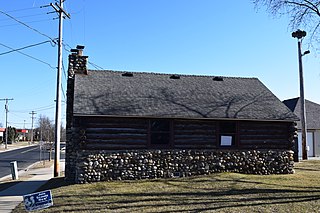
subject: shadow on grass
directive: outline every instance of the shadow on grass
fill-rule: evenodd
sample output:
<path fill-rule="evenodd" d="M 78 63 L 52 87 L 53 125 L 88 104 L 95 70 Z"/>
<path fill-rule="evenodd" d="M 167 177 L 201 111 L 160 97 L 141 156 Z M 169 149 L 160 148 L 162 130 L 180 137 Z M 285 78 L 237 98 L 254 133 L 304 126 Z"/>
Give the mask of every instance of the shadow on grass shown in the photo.
<path fill-rule="evenodd" d="M 195 184 L 189 184 L 191 179 L 193 183 L 205 184 L 204 183 L 208 184 L 217 183 L 221 182 L 220 183 L 232 185 L 236 185 L 240 183 L 247 184 L 251 184 L 268 186 L 286 188 L 293 188 L 293 186 L 291 185 L 285 185 L 281 184 L 271 183 L 249 180 L 246 178 L 237 178 L 217 177 L 213 177 L 209 179 L 208 178 L 204 180 L 203 179 L 199 179 L 199 177 L 188 177 L 187 179 L 183 178 L 154 180 L 156 182 L 160 181 L 168 185 L 173 186 L 177 186 L 182 187 L 188 189 L 192 188 Z M 299 186 L 295 185 L 294 188 L 301 189 L 311 189 L 312 191 L 319 190 L 320 190 L 320 187 L 314 186 L 310 187 L 306 186 Z M 210 190 L 212 189 L 208 189 L 206 190 Z M 180 184 L 183 183 L 183 185 Z"/>
<path fill-rule="evenodd" d="M 112 211 L 135 211 L 138 209 L 156 209 L 160 212 L 206 211 L 210 211 L 227 208 L 238 208 L 252 206 L 259 206 L 277 204 L 282 204 L 297 203 L 320 200 L 320 191 L 315 191 L 311 192 L 307 190 L 302 191 L 298 190 L 268 189 L 246 189 L 236 190 L 214 191 L 206 192 L 202 191 L 198 192 L 166 192 L 160 193 L 149 192 L 143 193 L 116 193 L 93 195 L 85 195 L 90 201 L 90 206 L 94 207 L 99 206 Z M 81 205 L 84 195 L 64 195 L 55 197 L 64 200 L 68 200 L 68 206 L 74 211 L 90 211 L 94 210 Z"/>
<path fill-rule="evenodd" d="M 40 187 L 37 191 L 42 191 L 52 189 L 59 188 L 64 186 L 73 185 L 73 183 L 65 181 L 64 177 L 58 177 L 56 178 L 52 178 L 48 181 L 47 182 L 47 183 Z"/>

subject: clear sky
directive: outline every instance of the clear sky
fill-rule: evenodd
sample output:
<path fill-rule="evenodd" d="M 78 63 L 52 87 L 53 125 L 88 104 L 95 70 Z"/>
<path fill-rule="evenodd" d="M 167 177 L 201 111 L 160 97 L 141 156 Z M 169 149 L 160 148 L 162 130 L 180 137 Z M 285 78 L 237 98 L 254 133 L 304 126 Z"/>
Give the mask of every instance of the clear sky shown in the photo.
<path fill-rule="evenodd" d="M 103 69 L 201 75 L 211 75 L 245 77 L 257 77 L 281 100 L 299 96 L 299 86 L 297 48 L 297 41 L 291 37 L 291 31 L 288 27 L 288 19 L 284 17 L 279 19 L 271 17 L 263 8 L 257 11 L 250 0 L 224 1 L 201 0 L 98 0 L 65 0 L 65 10 L 71 14 L 71 19 L 64 19 L 63 33 L 65 48 L 63 55 L 64 65 L 62 100 L 65 101 L 67 62 L 68 50 L 80 44 L 85 46 L 84 55 L 89 56 L 89 61 Z M 43 0 L 1 1 L 0 2 L 0 65 L 1 69 L 0 98 L 14 98 L 9 103 L 8 121 L 10 126 L 31 128 L 31 110 L 36 112 L 36 119 L 41 115 L 45 115 L 54 120 L 55 109 L 57 52 L 57 46 L 53 46 L 50 42 L 28 48 L 20 51 L 28 56 L 15 52 L 4 54 L 10 47 L 15 49 L 45 42 L 58 36 L 58 20 L 56 15 L 51 7 L 39 8 L 55 1 Z M 311 53 L 303 58 L 305 83 L 305 97 L 309 100 L 320 103 L 319 89 L 320 77 L 320 60 L 314 49 Z M 0 101 L 0 123 L 5 126 L 5 103 Z M 62 123 L 65 124 L 65 103 L 63 103 Z M 21 24 L 4 14 L 8 14 L 28 26 Z M 307 50 L 308 45 L 305 41 L 302 49 Z M 89 69 L 97 69 L 90 65 Z"/>

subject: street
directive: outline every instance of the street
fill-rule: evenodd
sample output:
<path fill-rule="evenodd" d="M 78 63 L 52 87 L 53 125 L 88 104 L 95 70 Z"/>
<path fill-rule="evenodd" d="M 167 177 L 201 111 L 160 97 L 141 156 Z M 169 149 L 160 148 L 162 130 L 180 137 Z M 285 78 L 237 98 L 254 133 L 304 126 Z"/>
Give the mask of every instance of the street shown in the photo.
<path fill-rule="evenodd" d="M 11 174 L 11 171 L 10 162 L 15 161 L 17 161 L 18 171 L 23 170 L 25 169 L 32 164 L 44 159 L 47 160 L 49 159 L 49 154 L 47 151 L 43 151 L 40 156 L 40 146 L 30 146 L 26 147 L 9 151 L 0 153 L 0 178 Z M 61 152 L 61 159 L 65 159 L 65 155 L 64 152 Z M 52 153 L 52 161 L 54 157 L 54 150 Z M 61 145 L 62 148 L 65 145 Z"/>

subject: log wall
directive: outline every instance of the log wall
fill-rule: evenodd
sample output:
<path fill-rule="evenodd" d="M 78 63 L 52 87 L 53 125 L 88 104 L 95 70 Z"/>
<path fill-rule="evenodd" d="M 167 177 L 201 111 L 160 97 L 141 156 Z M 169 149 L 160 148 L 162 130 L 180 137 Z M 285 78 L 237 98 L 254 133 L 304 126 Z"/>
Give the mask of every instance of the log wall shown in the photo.
<path fill-rule="evenodd" d="M 219 138 L 221 135 L 219 131 L 219 124 L 224 121 L 206 120 L 194 120 L 174 119 L 170 120 L 170 143 L 164 146 L 159 147 L 150 145 L 150 119 L 145 118 L 118 118 L 96 117 L 83 117 L 73 116 L 73 126 L 67 130 L 66 171 L 66 179 L 73 181 L 79 178 L 80 170 L 74 168 L 79 168 L 91 153 L 104 152 L 109 152 L 120 153 L 135 150 L 135 153 L 144 153 L 149 150 L 174 150 L 178 152 L 204 150 L 215 153 L 221 151 L 227 156 L 231 153 L 240 153 L 255 150 L 265 153 L 271 151 L 277 153 L 286 153 L 292 149 L 295 140 L 297 136 L 295 122 L 265 122 L 243 121 L 236 121 L 236 127 L 235 138 L 236 142 L 234 146 L 223 147 L 219 146 Z M 212 156 L 219 156 L 219 154 L 215 154 Z"/>

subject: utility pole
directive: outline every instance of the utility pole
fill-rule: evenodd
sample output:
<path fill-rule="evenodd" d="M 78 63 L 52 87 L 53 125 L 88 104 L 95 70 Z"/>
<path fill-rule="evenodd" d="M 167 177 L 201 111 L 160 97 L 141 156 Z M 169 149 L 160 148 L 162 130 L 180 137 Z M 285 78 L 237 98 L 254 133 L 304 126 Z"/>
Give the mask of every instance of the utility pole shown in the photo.
<path fill-rule="evenodd" d="M 305 51 L 302 55 L 301 50 L 301 46 L 302 38 L 306 36 L 306 32 L 305 31 L 297 30 L 298 31 L 292 33 L 292 37 L 297 38 L 298 42 L 298 53 L 299 69 L 300 89 L 300 102 L 301 112 L 300 116 L 302 136 L 302 157 L 303 161 L 308 159 L 307 150 L 307 139 L 306 114 L 305 107 L 304 88 L 303 71 L 302 60 L 302 56 L 303 56 L 310 53 L 310 51 Z"/>
<path fill-rule="evenodd" d="M 0 99 L 0 101 L 5 101 L 5 105 L 6 117 L 6 125 L 5 123 L 6 127 L 5 125 L 6 132 L 5 135 L 6 133 L 5 142 L 5 149 L 9 148 L 7 147 L 8 141 L 8 110 L 9 112 L 8 107 L 8 102 L 9 100 L 13 100 L 12 98 L 10 99 L 6 98 L 4 99 Z"/>
<path fill-rule="evenodd" d="M 23 141 L 25 141 L 26 136 L 25 123 L 26 120 L 24 120 L 23 131 L 24 129 L 24 136 Z"/>
<path fill-rule="evenodd" d="M 63 6 L 63 2 L 66 0 L 60 0 L 59 3 L 60 4 L 56 3 L 55 4 L 51 3 L 50 5 L 59 15 L 59 23 L 58 54 L 58 64 L 57 77 L 56 98 L 56 105 L 55 126 L 55 147 L 54 168 L 54 177 L 56 177 L 60 176 L 60 142 L 61 134 L 60 130 L 61 126 L 61 94 L 60 96 L 61 90 L 61 82 L 62 60 L 62 39 L 63 19 L 66 17 L 70 18 L 70 15 L 64 11 Z"/>
<path fill-rule="evenodd" d="M 33 131 L 34 117 L 35 119 L 34 115 L 37 114 L 37 112 L 36 114 L 33 110 L 31 113 L 28 114 L 31 114 L 32 123 L 31 128 L 31 143 L 30 141 L 29 144 L 30 146 L 30 143 L 33 144 Z"/>

